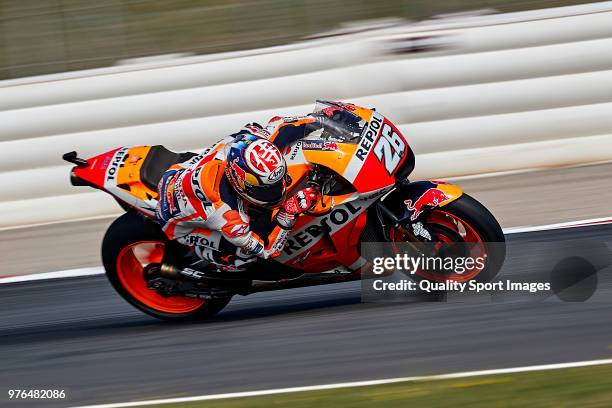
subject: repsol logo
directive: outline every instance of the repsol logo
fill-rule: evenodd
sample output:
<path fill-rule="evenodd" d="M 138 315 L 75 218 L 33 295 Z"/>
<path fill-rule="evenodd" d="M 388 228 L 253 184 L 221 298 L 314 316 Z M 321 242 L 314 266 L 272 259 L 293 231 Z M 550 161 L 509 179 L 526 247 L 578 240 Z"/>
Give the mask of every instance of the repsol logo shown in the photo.
<path fill-rule="evenodd" d="M 186 237 L 187 244 L 191 246 L 204 247 L 211 248 L 217 250 L 218 248 L 218 242 L 207 237 L 202 236 L 193 234 Z"/>
<path fill-rule="evenodd" d="M 203 202 L 207 202 L 207 198 L 203 192 L 200 183 L 200 175 L 201 167 L 197 167 L 193 172 L 191 178 L 193 191 L 197 198 Z"/>
<path fill-rule="evenodd" d="M 123 161 L 127 155 L 127 150 L 128 149 L 124 148 L 117 151 L 107 171 L 107 181 L 115 180 L 116 174 L 121 166 Z"/>
<path fill-rule="evenodd" d="M 298 141 L 295 145 L 292 151 L 291 150 L 290 160 L 294 160 L 296 157 L 300 148 L 301 148 L 302 142 L 300 141 Z"/>
<path fill-rule="evenodd" d="M 351 203 L 347 203 L 344 207 L 337 208 L 331 211 L 331 213 L 322 218 L 319 223 L 310 225 L 304 229 L 292 235 L 291 239 L 288 240 L 284 248 L 284 252 L 288 255 L 292 255 L 312 242 L 318 237 L 324 234 L 328 234 L 332 232 L 334 226 L 341 226 L 345 224 L 357 214 L 358 214 L 363 207 Z"/>
<path fill-rule="evenodd" d="M 364 161 L 368 155 L 378 135 L 384 119 L 383 116 L 375 112 L 373 112 L 372 118 L 361 139 L 358 150 L 356 151 L 355 155 L 360 161 Z"/>

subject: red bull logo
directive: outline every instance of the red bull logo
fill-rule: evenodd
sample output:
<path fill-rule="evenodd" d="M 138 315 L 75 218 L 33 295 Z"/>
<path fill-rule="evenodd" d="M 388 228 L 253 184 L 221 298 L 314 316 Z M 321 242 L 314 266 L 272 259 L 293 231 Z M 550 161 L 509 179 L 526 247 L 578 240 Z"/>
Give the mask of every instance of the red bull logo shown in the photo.
<path fill-rule="evenodd" d="M 235 161 L 231 161 L 229 164 L 233 171 L 236 179 L 235 181 L 242 187 L 244 187 L 246 180 L 246 173 Z"/>
<path fill-rule="evenodd" d="M 430 188 L 423 193 L 420 197 L 413 202 L 409 199 L 404 201 L 406 205 L 408 210 L 412 212 L 411 221 L 415 221 L 422 212 L 423 212 L 423 208 L 427 206 L 432 207 L 436 206 L 445 201 L 450 199 L 444 192 L 436 188 Z"/>

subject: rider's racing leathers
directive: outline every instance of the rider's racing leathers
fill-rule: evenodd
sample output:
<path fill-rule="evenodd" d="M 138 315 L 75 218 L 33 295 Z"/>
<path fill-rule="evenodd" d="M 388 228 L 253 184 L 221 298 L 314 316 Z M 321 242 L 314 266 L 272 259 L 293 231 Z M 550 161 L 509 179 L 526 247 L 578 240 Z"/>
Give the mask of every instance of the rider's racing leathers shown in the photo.
<path fill-rule="evenodd" d="M 246 132 L 265 137 L 281 148 L 303 137 L 317 128 L 317 120 L 310 116 L 290 118 L 274 117 L 265 129 L 257 125 L 248 125 L 239 132 L 218 142 L 187 161 L 170 167 L 164 174 L 158 185 L 159 196 L 156 217 L 167 237 L 194 248 L 198 256 L 224 270 L 242 270 L 247 263 L 254 261 L 257 257 L 268 258 L 279 255 L 287 240 L 288 235 L 297 215 L 314 204 L 317 193 L 310 189 L 288 199 L 273 219 L 268 211 L 257 220 L 252 220 L 247 214 L 248 205 L 232 188 L 225 174 L 225 146 L 238 135 Z"/>

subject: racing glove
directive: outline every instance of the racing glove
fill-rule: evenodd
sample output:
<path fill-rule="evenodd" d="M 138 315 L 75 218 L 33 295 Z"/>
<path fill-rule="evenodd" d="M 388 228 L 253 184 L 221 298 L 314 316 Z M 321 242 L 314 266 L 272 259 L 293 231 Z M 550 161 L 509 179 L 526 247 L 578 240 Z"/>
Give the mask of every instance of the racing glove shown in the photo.
<path fill-rule="evenodd" d="M 284 229 L 291 229 L 295 224 L 297 216 L 313 208 L 318 200 L 320 195 L 319 190 L 310 186 L 299 191 L 285 201 L 276 216 L 276 221 L 279 226 Z"/>

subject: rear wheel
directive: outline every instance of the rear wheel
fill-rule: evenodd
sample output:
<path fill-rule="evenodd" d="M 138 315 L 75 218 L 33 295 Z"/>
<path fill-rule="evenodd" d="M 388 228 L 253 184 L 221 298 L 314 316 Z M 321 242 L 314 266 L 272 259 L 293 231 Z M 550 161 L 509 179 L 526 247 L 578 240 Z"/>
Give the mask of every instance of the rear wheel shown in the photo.
<path fill-rule="evenodd" d="M 504 262 L 506 250 L 504 234 L 499 224 L 490 212 L 476 200 L 467 194 L 464 194 L 456 200 L 443 207 L 434 209 L 425 216 L 423 223 L 425 228 L 432 236 L 434 242 L 446 251 L 453 250 L 453 243 L 462 243 L 456 247 L 456 255 L 474 258 L 483 257 L 485 260 L 484 267 L 474 267 L 461 273 L 448 273 L 425 271 L 420 270 L 416 272 L 416 278 L 437 281 L 452 280 L 460 282 L 471 280 L 486 282 L 491 280 L 500 270 Z M 397 242 L 406 242 L 407 238 L 400 230 L 392 228 L 389 233 L 390 240 Z"/>
<path fill-rule="evenodd" d="M 117 292 L 127 301 L 138 309 L 154 317 L 169 320 L 183 320 L 212 317 L 226 306 L 232 298 L 208 300 L 179 296 L 165 297 L 147 287 L 147 280 L 145 276 L 145 268 L 149 265 L 161 262 L 167 241 L 165 236 L 157 224 L 130 210 L 112 223 L 105 235 L 102 246 L 102 257 L 107 277 Z"/>

